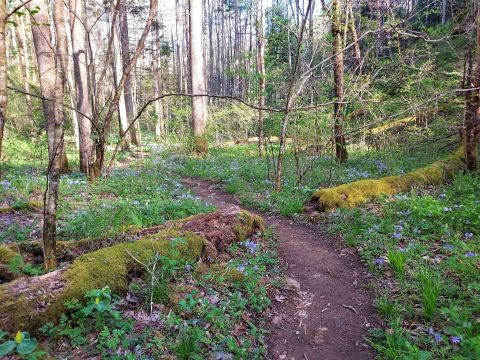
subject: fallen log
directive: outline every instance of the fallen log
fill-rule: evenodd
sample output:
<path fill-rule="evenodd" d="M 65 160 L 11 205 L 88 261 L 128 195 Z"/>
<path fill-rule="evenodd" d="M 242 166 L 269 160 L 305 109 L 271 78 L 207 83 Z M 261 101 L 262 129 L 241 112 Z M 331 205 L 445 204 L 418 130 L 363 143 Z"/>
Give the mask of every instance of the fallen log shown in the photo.
<path fill-rule="evenodd" d="M 431 165 L 399 176 L 391 176 L 378 179 L 371 179 L 361 180 L 330 188 L 317 190 L 312 196 L 312 200 L 316 206 L 321 211 L 330 210 L 339 207 L 355 207 L 374 199 L 382 195 L 393 195 L 400 192 L 404 192 L 416 187 L 431 185 L 439 185 L 451 180 L 456 173 L 465 168 L 464 152 L 462 147 L 455 152 L 443 159 L 437 161 Z"/>
<path fill-rule="evenodd" d="M 245 239 L 256 231 L 263 231 L 263 219 L 237 207 L 231 207 L 214 213 L 198 215 L 182 220 L 169 222 L 162 226 L 138 231 L 139 239 L 132 242 L 121 243 L 79 256 L 70 266 L 40 276 L 20 278 L 0 286 L 0 323 L 3 330 L 12 332 L 26 329 L 34 334 L 43 323 L 56 320 L 64 311 L 64 302 L 74 299 L 82 300 L 85 291 L 109 286 L 114 294 L 126 294 L 129 279 L 133 276 L 141 275 L 144 270 L 138 261 L 148 263 L 158 254 L 195 262 L 202 259 L 206 262 L 213 261 L 218 252 L 224 251 L 229 244 Z"/>

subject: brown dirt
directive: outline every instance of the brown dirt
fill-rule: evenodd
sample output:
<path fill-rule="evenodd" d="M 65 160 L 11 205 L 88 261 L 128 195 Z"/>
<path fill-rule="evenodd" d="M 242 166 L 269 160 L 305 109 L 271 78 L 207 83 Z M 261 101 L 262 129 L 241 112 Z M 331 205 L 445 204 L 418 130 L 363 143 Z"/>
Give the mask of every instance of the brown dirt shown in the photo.
<path fill-rule="evenodd" d="M 268 359 L 324 360 L 333 359 L 371 359 L 375 357 L 375 353 L 365 339 L 368 331 L 377 322 L 373 305 L 373 293 L 368 288 L 368 275 L 354 251 L 342 248 L 335 240 L 324 236 L 319 225 L 300 224 L 271 214 L 257 213 L 265 219 L 266 225 L 274 229 L 279 240 L 279 253 L 284 269 L 284 277 L 295 279 L 300 285 L 300 293 L 285 289 L 276 291 L 273 295 L 273 305 L 269 313 L 270 332 L 268 339 Z M 222 208 L 238 205 L 238 201 L 232 196 L 225 194 L 217 185 L 201 180 L 185 179 L 184 184 L 188 187 L 201 199 Z"/>

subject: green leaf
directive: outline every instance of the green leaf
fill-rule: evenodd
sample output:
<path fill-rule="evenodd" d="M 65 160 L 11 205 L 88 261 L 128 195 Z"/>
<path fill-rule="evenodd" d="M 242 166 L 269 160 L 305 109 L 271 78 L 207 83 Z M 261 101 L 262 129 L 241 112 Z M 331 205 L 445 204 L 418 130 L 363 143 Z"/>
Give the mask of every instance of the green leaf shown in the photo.
<path fill-rule="evenodd" d="M 38 345 L 37 341 L 34 339 L 24 339 L 21 343 L 17 345 L 17 350 L 16 348 L 17 353 L 24 355 L 34 352 Z"/>
<path fill-rule="evenodd" d="M 0 330 L 0 340 L 3 339 L 7 334 L 8 336 L 8 333 L 2 330 Z"/>
<path fill-rule="evenodd" d="M 0 357 L 3 356 L 8 355 L 16 346 L 16 345 L 15 341 L 10 340 L 0 345 Z"/>

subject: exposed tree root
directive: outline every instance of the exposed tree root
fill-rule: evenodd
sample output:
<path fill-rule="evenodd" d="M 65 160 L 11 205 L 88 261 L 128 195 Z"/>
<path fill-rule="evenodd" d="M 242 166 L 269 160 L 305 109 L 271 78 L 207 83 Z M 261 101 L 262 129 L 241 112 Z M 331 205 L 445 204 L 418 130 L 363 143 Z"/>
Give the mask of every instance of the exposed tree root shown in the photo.
<path fill-rule="evenodd" d="M 263 230 L 263 219 L 237 207 L 232 207 L 214 213 L 195 216 L 183 220 L 166 223 L 164 226 L 138 231 L 140 237 L 137 241 L 121 243 L 79 256 L 70 266 L 41 276 L 21 278 L 0 286 L 0 322 L 6 331 L 29 330 L 35 332 L 42 323 L 55 320 L 64 310 L 64 302 L 75 298 L 81 300 L 86 290 L 109 286 L 114 293 L 122 294 L 127 291 L 129 279 L 145 270 L 132 257 L 143 262 L 149 262 L 157 253 L 194 262 L 202 259 L 206 262 L 210 262 L 231 243 L 240 240 L 256 231 Z"/>
<path fill-rule="evenodd" d="M 402 175 L 385 177 L 380 179 L 361 180 L 331 188 L 321 189 L 315 192 L 312 197 L 312 200 L 321 211 L 329 210 L 339 207 L 354 207 L 360 205 L 378 197 L 383 194 L 392 195 L 400 192 L 404 192 L 416 187 L 431 185 L 439 185 L 453 178 L 456 173 L 465 168 L 464 151 L 462 147 L 460 149 L 443 159 L 437 161 L 431 165 Z"/>

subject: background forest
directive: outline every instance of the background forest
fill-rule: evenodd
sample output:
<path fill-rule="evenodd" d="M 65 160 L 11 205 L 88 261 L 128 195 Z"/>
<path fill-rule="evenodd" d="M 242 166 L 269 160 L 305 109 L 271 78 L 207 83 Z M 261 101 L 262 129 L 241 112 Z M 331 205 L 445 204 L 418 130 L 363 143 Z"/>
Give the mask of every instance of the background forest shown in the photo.
<path fill-rule="evenodd" d="M 270 228 L 272 216 L 286 226 L 313 228 L 318 247 L 340 256 L 359 257 L 368 274 L 361 290 L 371 292 L 373 311 L 337 302 L 351 316 L 366 313 L 360 332 L 347 336 L 352 351 L 326 342 L 333 353 L 392 359 L 474 359 L 480 357 L 480 181 L 478 177 L 478 141 L 480 130 L 480 14 L 477 0 L 433 0 L 108 0 L 0 0 L 0 355 L 16 358 L 125 358 L 236 359 L 320 356 L 314 347 L 279 349 L 274 341 L 285 304 L 299 302 L 283 293 L 292 290 L 288 256 L 281 233 Z M 266 219 L 236 207 L 226 208 L 211 194 L 203 197 L 201 185 L 210 190 L 216 183 L 231 204 L 255 210 Z M 293 290 L 304 301 L 322 294 L 303 292 L 294 283 Z M 349 262 L 344 271 L 356 274 Z"/>

